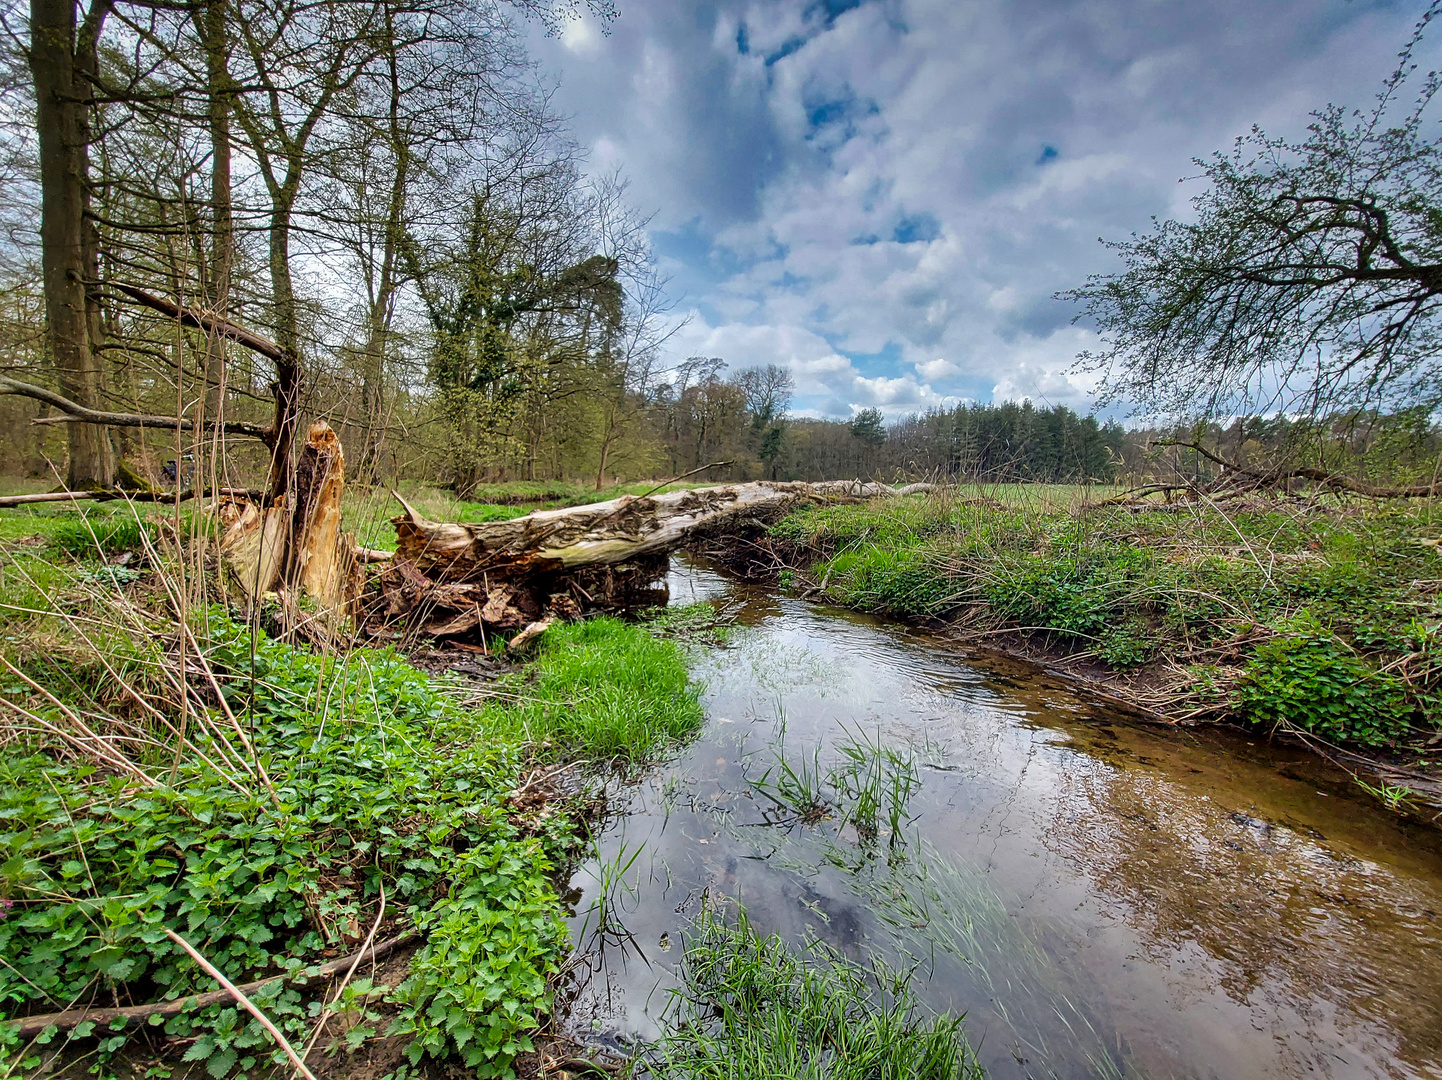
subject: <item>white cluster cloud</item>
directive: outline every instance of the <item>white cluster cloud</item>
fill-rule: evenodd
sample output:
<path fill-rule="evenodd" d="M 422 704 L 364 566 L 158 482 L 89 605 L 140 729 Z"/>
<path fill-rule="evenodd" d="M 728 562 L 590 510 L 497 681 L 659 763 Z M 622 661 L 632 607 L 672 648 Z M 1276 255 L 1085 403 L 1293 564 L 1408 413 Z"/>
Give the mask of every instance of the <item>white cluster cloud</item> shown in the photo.
<path fill-rule="evenodd" d="M 656 242 L 689 323 L 667 343 L 672 357 L 719 355 L 734 368 L 778 362 L 795 373 L 800 411 L 842 416 L 871 405 L 895 414 L 972 398 L 1029 398 L 1086 408 L 1095 379 L 1070 373 L 1073 358 L 1097 340 L 1053 294 L 1115 265 L 1097 240 L 1147 228 L 1149 216 L 1184 214 L 1192 188 L 1175 183 L 1195 157 L 1227 145 L 1254 122 L 1295 134 L 1313 109 L 1329 101 L 1365 104 L 1386 71 L 1415 14 L 1401 6 L 1361 6 L 1342 0 L 1217 0 L 1193 6 L 1117 0 L 1081 5 L 1055 0 L 963 5 L 945 0 L 726 0 L 712 7 L 653 0 L 624 0 L 611 36 L 573 22 L 558 39 L 536 39 L 543 63 L 561 75 L 560 98 L 597 167 L 624 166 L 645 209 L 654 209 Z"/>

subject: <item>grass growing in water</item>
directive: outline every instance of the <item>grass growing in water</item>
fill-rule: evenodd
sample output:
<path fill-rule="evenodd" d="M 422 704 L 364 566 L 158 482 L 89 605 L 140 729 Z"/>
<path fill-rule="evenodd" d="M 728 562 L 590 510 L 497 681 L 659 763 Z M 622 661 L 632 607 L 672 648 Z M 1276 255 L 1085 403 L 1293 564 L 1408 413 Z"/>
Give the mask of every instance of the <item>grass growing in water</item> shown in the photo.
<path fill-rule="evenodd" d="M 903 975 L 882 968 L 862 969 L 816 941 L 794 951 L 778 936 L 761 937 L 741 914 L 732 922 L 713 911 L 701 915 L 687 944 L 682 966 L 685 987 L 669 1020 L 669 1029 L 647 1066 L 657 1080 L 914 1080 L 980 1080 L 981 1074 L 962 1033 L 961 1018 L 923 1018 Z"/>

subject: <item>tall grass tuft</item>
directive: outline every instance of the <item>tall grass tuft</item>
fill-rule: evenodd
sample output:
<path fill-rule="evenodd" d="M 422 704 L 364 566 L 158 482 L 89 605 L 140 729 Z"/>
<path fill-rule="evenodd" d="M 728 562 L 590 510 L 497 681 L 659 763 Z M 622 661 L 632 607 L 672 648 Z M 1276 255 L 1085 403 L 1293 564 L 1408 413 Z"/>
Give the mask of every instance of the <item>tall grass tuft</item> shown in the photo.
<path fill-rule="evenodd" d="M 551 628 L 544 637 L 541 655 L 521 680 L 514 679 L 504 688 L 517 696 L 513 702 L 497 702 L 485 710 L 483 720 L 497 732 L 560 753 L 597 760 L 617 759 L 638 765 L 655 759 L 699 730 L 703 719 L 698 688 L 690 684 L 683 653 L 675 643 L 659 640 L 640 627 L 607 617 Z"/>
<path fill-rule="evenodd" d="M 926 1080 L 980 1080 L 982 1074 L 961 1031 L 962 1018 L 923 1018 L 908 985 L 909 978 L 878 965 L 869 969 L 854 964 L 817 941 L 793 951 L 779 936 L 761 937 L 741 912 L 733 922 L 711 910 L 700 916 L 685 950 L 682 967 L 684 986 L 668 1019 L 669 1028 L 648 1062 L 651 1075 L 660 1080 Z"/>

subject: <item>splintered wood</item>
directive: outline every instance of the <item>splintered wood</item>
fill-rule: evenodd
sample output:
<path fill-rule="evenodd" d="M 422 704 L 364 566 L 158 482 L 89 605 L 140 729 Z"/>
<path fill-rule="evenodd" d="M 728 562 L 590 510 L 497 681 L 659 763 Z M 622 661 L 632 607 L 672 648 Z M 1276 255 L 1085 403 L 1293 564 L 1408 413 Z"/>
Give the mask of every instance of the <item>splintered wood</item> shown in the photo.
<path fill-rule="evenodd" d="M 341 532 L 341 501 L 344 489 L 344 453 L 335 432 L 323 421 L 312 424 L 285 499 L 265 509 L 247 500 L 230 500 L 220 508 L 219 519 L 227 527 L 221 539 L 221 552 L 227 564 L 249 597 L 256 598 L 272 591 L 303 592 L 312 598 L 321 613 L 340 613 L 356 596 L 356 551 L 353 538 Z"/>
<path fill-rule="evenodd" d="M 429 522 L 397 495 L 405 513 L 394 519 L 398 549 L 380 576 L 383 604 L 369 605 L 368 625 L 372 631 L 396 622 L 436 637 L 522 630 L 512 641 L 514 647 L 533 638 L 553 620 L 577 617 L 584 609 L 620 606 L 634 601 L 666 575 L 669 553 L 696 537 L 759 525 L 801 502 L 863 499 L 926 490 L 929 484 L 894 488 L 882 484 L 839 481 L 818 483 L 747 483 L 686 490 L 646 497 L 627 497 L 579 507 L 535 512 L 513 520 L 476 523 Z"/>

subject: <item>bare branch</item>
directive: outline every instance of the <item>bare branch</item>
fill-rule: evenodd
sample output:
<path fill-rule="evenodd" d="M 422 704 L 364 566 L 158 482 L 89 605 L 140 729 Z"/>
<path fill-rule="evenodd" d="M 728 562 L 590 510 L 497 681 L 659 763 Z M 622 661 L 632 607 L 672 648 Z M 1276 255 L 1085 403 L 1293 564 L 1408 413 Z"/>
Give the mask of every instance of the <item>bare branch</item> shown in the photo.
<path fill-rule="evenodd" d="M 195 422 L 187 418 L 146 414 L 109 412 L 86 408 L 48 389 L 0 376 L 0 395 L 19 395 L 41 401 L 62 411 L 62 416 L 36 419 L 31 423 L 84 423 L 115 427 L 152 428 L 185 431 L 195 430 Z M 256 424 L 236 421 L 227 421 L 220 425 L 225 433 L 265 439 L 267 430 Z"/>

